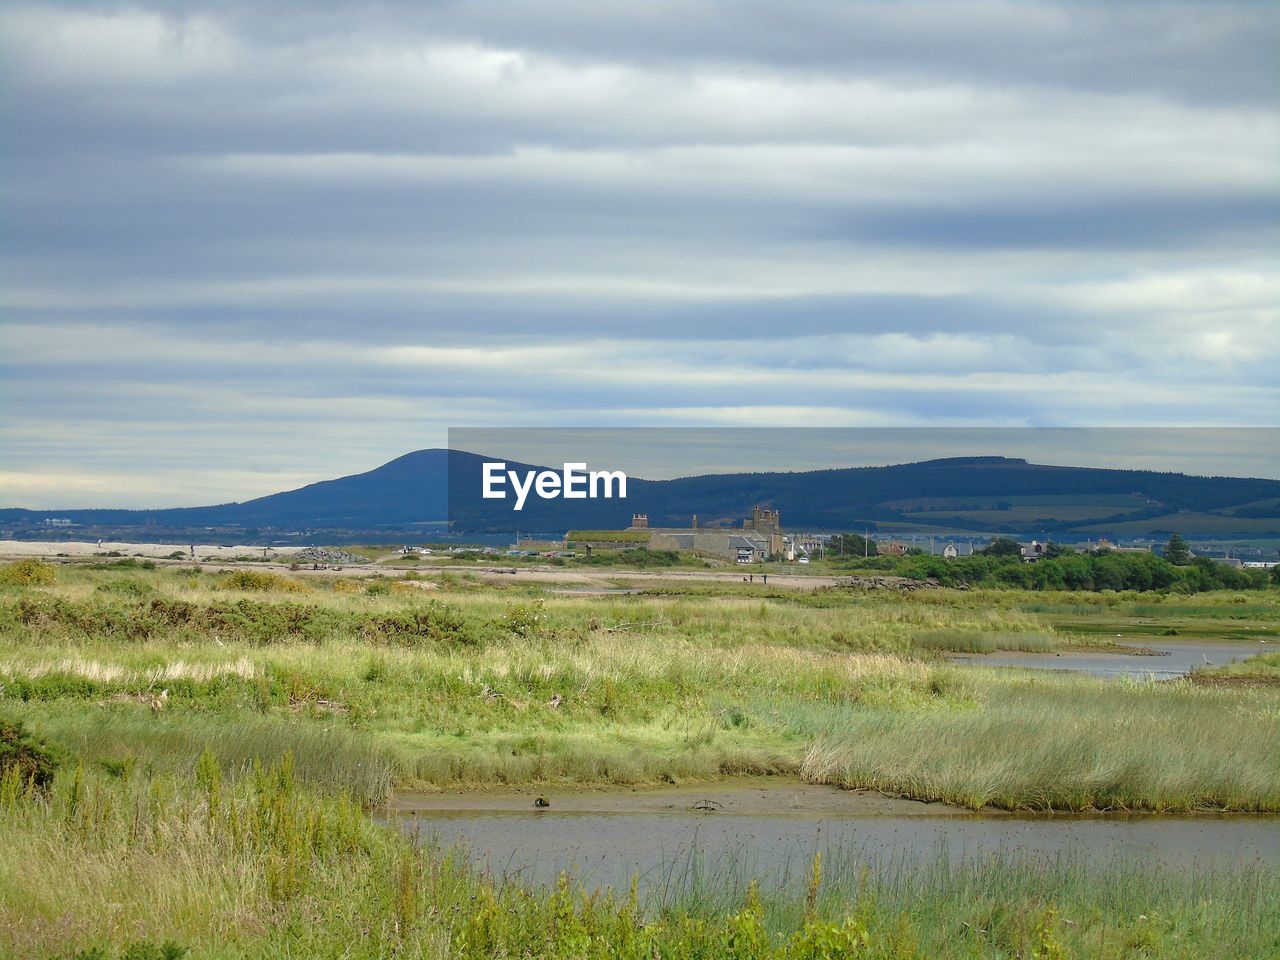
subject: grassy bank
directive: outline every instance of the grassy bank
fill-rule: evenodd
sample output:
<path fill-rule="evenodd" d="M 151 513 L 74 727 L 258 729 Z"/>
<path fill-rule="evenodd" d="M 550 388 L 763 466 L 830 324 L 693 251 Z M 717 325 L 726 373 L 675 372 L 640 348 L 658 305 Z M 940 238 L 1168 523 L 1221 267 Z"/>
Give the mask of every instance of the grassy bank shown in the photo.
<path fill-rule="evenodd" d="M 1110 624 L 1137 611 L 1112 605 L 1057 603 L 1045 612 L 1020 608 L 1016 596 L 941 592 L 902 597 L 844 591 L 755 597 L 733 584 L 718 595 L 558 597 L 494 588 L 423 589 L 416 582 L 288 579 L 133 570 L 62 570 L 56 583 L 0 591 L 0 680 L 5 710 L 94 762 L 117 762 L 129 753 L 170 770 L 208 742 L 229 762 L 293 754 L 304 779 L 322 786 L 341 784 L 370 799 L 397 783 L 437 787 L 529 782 L 628 783 L 711 779 L 737 773 L 793 772 L 818 781 L 956 803 L 1017 809 L 1280 810 L 1280 769 L 1271 746 L 1280 740 L 1280 702 L 1270 689 L 1222 689 L 1190 682 L 1123 684 L 1070 675 L 950 666 L 945 651 L 1044 650 L 1072 641 L 1052 622 L 1066 607 L 1075 620 Z M 1222 623 L 1221 605 L 1147 600 L 1140 617 L 1151 630 L 1168 621 Z M 1269 606 L 1254 597 L 1236 626 L 1275 630 Z"/>
<path fill-rule="evenodd" d="M 1177 625 L 1265 636 L 1277 628 L 1275 596 L 1046 595 L 937 591 L 906 596 L 859 591 L 771 592 L 741 583 L 680 585 L 651 595 L 566 597 L 454 579 L 427 590 L 421 581 L 226 575 L 111 567 L 29 571 L 0 589 L 0 718 L 20 720 L 61 754 L 61 768 L 47 792 L 30 792 L 11 779 L 0 792 L 0 955 L 63 957 L 98 946 L 107 958 L 172 942 L 198 956 L 665 956 L 824 957 L 822 943 L 856 944 L 858 957 L 1265 956 L 1280 950 L 1274 910 L 1277 876 L 1265 868 L 1199 874 L 1003 859 L 868 873 L 851 864 L 827 863 L 821 882 L 751 897 L 744 876 L 692 877 L 659 902 L 531 890 L 477 876 L 442 851 L 421 850 L 366 815 L 396 785 L 436 788 L 518 783 L 630 784 L 711 780 L 731 774 L 774 772 L 923 799 L 1028 810 L 1280 811 L 1280 691 L 1275 686 L 1112 682 L 1064 674 L 954 666 L 948 651 L 1047 650 L 1138 622 L 1156 632 Z M 1273 673 L 1271 658 L 1226 668 Z"/>
<path fill-rule="evenodd" d="M 1203 670 L 1197 671 L 1193 678 L 1197 683 L 1209 685 L 1220 683 L 1229 685 L 1234 684 L 1250 686 L 1267 686 L 1280 687 L 1280 650 L 1256 656 L 1245 660 Z"/>

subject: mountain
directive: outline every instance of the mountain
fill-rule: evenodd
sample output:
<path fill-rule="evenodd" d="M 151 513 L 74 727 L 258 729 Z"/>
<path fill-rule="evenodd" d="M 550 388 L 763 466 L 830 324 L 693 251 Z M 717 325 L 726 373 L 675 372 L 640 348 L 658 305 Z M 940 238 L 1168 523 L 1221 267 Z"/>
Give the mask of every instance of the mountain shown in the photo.
<path fill-rule="evenodd" d="M 629 476 L 626 500 L 542 500 L 531 496 L 522 511 L 514 512 L 509 502 L 481 498 L 481 463 L 498 458 L 432 448 L 407 454 L 369 471 L 239 503 L 159 510 L 0 510 L 0 535 L 34 536 L 51 528 L 41 522 L 53 516 L 99 532 L 141 531 L 155 539 L 167 532 L 223 530 L 246 539 L 289 535 L 425 533 L 451 518 L 458 532 L 506 534 L 516 531 L 560 533 L 569 528 L 615 528 L 628 526 L 632 513 L 647 513 L 653 526 L 687 526 L 695 513 L 703 525 L 738 524 L 758 504 L 779 509 L 786 529 L 876 529 L 919 533 L 1052 534 L 1061 538 L 1158 535 L 1174 530 L 1193 536 L 1280 536 L 1280 481 L 1044 465 L 999 456 L 954 458 L 890 466 L 712 475 L 655 481 Z M 508 468 L 522 472 L 530 466 L 508 461 Z"/>
<path fill-rule="evenodd" d="M 433 449 L 412 452 L 364 473 L 310 484 L 295 490 L 270 495 L 239 503 L 153 510 L 85 509 L 33 511 L 0 508 L 0 525 L 56 517 L 78 524 L 97 526 L 158 527 L 166 529 L 212 527 L 367 530 L 447 519 L 449 450 Z"/>

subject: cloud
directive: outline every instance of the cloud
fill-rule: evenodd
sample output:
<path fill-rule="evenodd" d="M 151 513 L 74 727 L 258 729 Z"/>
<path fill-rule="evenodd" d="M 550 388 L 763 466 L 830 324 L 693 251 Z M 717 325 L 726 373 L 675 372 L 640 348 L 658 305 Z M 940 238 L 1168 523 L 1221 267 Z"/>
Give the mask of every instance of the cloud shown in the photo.
<path fill-rule="evenodd" d="M 323 478 L 443 440 L 447 426 L 480 423 L 1066 424 L 1274 423 L 1280 339 L 1280 191 L 1275 6 L 1255 3 L 794 3 L 659 3 L 604 9 L 572 0 L 553 3 L 140 3 L 72 2 L 14 4 L 0 11 L 0 82 L 4 82 L 0 252 L 2 501 L 92 493 L 76 476 L 138 477 L 114 502 L 182 503 L 268 492 L 286 477 Z"/>

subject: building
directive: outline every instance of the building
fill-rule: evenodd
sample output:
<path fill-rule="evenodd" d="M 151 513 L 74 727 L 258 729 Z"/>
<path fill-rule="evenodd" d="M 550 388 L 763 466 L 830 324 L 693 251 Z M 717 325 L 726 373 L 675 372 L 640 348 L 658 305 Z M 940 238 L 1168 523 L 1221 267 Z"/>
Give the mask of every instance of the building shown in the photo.
<path fill-rule="evenodd" d="M 751 519 L 743 521 L 743 529 L 750 530 L 769 536 L 782 535 L 779 510 L 764 508 L 757 504 L 753 509 L 753 515 Z"/>
<path fill-rule="evenodd" d="M 695 514 L 689 527 L 651 527 L 647 514 L 634 514 L 631 529 L 625 532 L 628 537 L 645 536 L 648 549 L 684 551 L 734 562 L 762 562 L 769 558 L 795 559 L 795 545 L 782 531 L 779 511 L 756 505 L 750 518 L 744 520 L 741 527 L 701 527 Z"/>
<path fill-rule="evenodd" d="M 735 553 L 735 562 L 741 564 L 764 562 L 768 557 L 768 545 L 767 540 L 751 535 L 737 535 L 730 538 L 729 546 Z"/>

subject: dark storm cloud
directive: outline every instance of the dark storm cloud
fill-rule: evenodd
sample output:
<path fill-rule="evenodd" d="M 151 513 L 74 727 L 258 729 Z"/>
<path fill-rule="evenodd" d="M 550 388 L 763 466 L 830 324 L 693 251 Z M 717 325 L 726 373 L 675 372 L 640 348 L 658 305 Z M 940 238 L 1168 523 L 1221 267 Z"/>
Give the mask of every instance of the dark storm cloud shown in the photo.
<path fill-rule="evenodd" d="M 612 5 L 577 3 L 85 3 L 13 4 L 0 13 L 4 126 L 0 282 L 3 333 L 0 501 L 187 502 L 259 493 L 443 441 L 445 426 L 484 423 L 881 424 L 1270 423 L 1276 404 L 1280 128 L 1276 100 L 1280 9 L 1265 3 L 728 3 Z"/>

